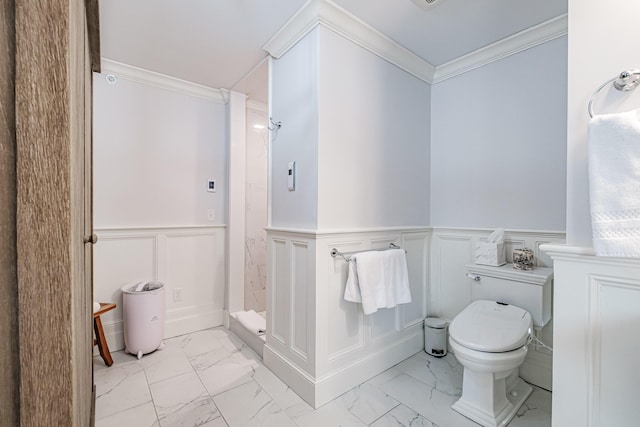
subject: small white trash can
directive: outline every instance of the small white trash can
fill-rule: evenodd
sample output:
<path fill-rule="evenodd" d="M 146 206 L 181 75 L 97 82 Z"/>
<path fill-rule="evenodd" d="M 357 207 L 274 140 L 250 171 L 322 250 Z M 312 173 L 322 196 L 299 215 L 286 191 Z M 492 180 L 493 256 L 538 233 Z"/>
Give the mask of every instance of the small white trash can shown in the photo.
<path fill-rule="evenodd" d="M 159 282 L 140 282 L 126 285 L 121 288 L 123 295 L 123 315 L 125 351 L 135 355 L 140 359 L 143 355 L 164 347 L 163 343 L 165 310 L 165 285 Z"/>
<path fill-rule="evenodd" d="M 425 342 L 425 352 L 436 357 L 444 357 L 447 353 L 447 328 L 448 324 L 446 320 L 438 318 L 426 318 L 424 322 Z"/>

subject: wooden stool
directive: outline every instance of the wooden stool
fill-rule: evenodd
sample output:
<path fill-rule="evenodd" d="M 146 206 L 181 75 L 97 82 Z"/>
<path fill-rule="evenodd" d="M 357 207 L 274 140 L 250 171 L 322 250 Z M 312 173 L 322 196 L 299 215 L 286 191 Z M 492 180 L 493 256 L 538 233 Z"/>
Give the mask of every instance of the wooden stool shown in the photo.
<path fill-rule="evenodd" d="M 103 314 L 116 308 L 116 304 L 110 303 L 100 303 L 100 309 L 93 313 L 94 325 L 94 329 L 96 337 L 94 341 L 94 345 L 98 344 L 99 352 L 104 361 L 107 366 L 111 366 L 113 362 L 108 346 L 107 342 L 104 335 L 102 324 L 100 316 Z"/>

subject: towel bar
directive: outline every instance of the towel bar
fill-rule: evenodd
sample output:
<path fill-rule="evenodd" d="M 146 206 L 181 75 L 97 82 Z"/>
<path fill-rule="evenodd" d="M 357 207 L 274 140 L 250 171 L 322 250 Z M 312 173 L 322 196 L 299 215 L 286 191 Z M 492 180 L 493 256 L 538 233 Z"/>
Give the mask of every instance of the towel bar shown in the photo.
<path fill-rule="evenodd" d="M 384 248 L 380 248 L 368 249 L 360 251 L 346 252 L 341 252 L 334 248 L 330 251 L 331 256 L 335 258 L 337 256 L 341 257 L 347 262 L 351 261 L 351 255 L 362 252 L 375 251 L 384 251 L 390 249 L 401 249 L 401 247 L 391 242 L 388 247 Z M 404 249 L 405 253 L 408 252 Z"/>

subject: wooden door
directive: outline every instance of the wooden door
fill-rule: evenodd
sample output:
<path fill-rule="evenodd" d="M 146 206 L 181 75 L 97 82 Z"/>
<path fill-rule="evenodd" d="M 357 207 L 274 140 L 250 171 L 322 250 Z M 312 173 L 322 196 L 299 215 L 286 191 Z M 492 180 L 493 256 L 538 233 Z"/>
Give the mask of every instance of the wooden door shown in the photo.
<path fill-rule="evenodd" d="M 84 426 L 91 426 L 92 386 L 92 323 L 91 244 L 85 244 L 85 236 L 91 233 L 91 70 L 93 54 L 90 27 L 97 29 L 97 1 L 87 5 L 81 0 L 43 0 L 39 2 L 16 0 L 16 144 L 17 206 L 16 210 L 18 297 L 18 325 L 20 345 L 20 425 Z"/>
<path fill-rule="evenodd" d="M 86 17 L 84 4 L 82 0 L 71 1 L 71 40 L 70 51 L 74 53 L 70 56 L 71 102 L 72 115 L 71 120 L 71 189 L 72 263 L 74 268 L 72 283 L 72 328 L 75 336 L 72 337 L 73 347 L 73 414 L 75 426 L 92 425 L 91 416 L 93 412 L 93 383 L 92 350 L 93 345 L 92 308 L 93 292 L 92 275 L 92 229 L 91 130 L 91 102 L 92 98 L 91 71 Z"/>
<path fill-rule="evenodd" d="M 18 340 L 18 299 L 16 261 L 16 232 L 15 228 L 16 218 L 15 115 L 15 10 L 13 2 L 5 1 L 0 3 L 0 234 L 0 406 L 0 425 L 14 426 L 18 425 L 19 375 L 20 370 Z"/>

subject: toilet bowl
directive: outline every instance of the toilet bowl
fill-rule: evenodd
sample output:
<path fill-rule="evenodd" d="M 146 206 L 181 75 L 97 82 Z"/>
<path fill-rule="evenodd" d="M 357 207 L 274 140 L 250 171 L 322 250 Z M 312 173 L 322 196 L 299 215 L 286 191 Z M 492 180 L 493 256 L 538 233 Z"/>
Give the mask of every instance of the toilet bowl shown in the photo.
<path fill-rule="evenodd" d="M 533 327 L 531 313 L 517 306 L 486 300 L 479 300 L 473 302 L 455 317 L 450 325 L 450 348 L 464 369 L 462 397 L 451 406 L 457 412 L 486 427 L 504 426 L 508 423 L 532 391 L 531 387 L 518 377 L 519 367 L 523 362 L 527 354 L 527 346 Z"/>

